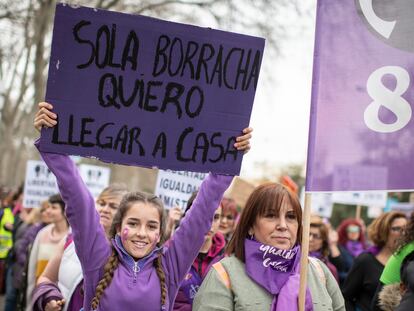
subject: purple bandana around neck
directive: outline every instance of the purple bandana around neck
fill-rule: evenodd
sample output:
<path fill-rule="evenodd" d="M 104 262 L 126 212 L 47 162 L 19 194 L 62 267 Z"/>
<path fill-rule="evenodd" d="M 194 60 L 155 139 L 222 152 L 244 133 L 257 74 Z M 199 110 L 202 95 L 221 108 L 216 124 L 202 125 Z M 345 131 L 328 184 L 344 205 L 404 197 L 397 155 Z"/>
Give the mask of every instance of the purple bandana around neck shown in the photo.
<path fill-rule="evenodd" d="M 381 248 L 377 246 L 373 245 L 369 247 L 366 251 L 366 252 L 370 253 L 374 256 L 377 256 L 381 250 Z"/>
<path fill-rule="evenodd" d="M 246 270 L 248 275 L 259 284 L 268 290 L 273 295 L 278 294 L 280 290 L 288 279 L 291 274 L 294 274 L 294 271 L 300 260 L 300 245 L 296 246 L 292 249 L 288 250 L 284 250 L 257 242 L 249 239 L 245 239 L 245 252 Z"/>
<path fill-rule="evenodd" d="M 325 258 L 324 257 L 322 253 L 323 252 L 317 251 L 310 251 L 309 254 L 310 257 L 313 257 L 321 260 Z"/>
<path fill-rule="evenodd" d="M 263 287 L 274 296 L 270 311 L 288 310 L 285 307 L 289 306 L 289 310 L 296 310 L 299 287 L 299 265 L 301 254 L 299 245 L 289 250 L 284 250 L 257 242 L 256 240 L 245 239 L 244 245 L 245 247 L 245 255 L 246 271 L 247 275 L 257 283 Z M 305 311 L 313 310 L 309 288 L 307 288 L 306 297 L 306 302 Z M 283 299 L 278 298 L 279 294 Z"/>
<path fill-rule="evenodd" d="M 363 252 L 364 252 L 364 248 L 361 242 L 348 240 L 346 244 L 346 249 L 350 252 L 353 257 L 357 257 L 358 256 Z"/>

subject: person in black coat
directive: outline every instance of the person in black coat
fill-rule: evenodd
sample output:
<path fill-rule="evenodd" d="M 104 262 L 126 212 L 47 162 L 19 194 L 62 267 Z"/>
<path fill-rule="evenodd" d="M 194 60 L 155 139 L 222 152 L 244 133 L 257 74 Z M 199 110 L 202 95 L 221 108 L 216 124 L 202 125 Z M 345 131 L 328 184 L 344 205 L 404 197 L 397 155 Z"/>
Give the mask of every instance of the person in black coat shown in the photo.
<path fill-rule="evenodd" d="M 368 228 L 368 236 L 375 246 L 368 249 L 356 257 L 344 283 L 342 288 L 342 292 L 345 299 L 346 307 L 347 311 L 359 310 L 366 311 L 371 311 L 371 302 L 375 294 L 384 266 L 395 249 L 398 240 L 407 222 L 405 214 L 398 212 L 389 212 L 383 214 L 375 220 Z"/>

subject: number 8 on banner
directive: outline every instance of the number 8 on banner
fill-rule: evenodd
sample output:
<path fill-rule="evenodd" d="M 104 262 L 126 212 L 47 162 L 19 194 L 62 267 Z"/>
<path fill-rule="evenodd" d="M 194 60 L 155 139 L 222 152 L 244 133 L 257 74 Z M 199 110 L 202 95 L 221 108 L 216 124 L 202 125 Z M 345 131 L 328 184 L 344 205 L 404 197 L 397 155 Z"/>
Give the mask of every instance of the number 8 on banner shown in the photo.
<path fill-rule="evenodd" d="M 401 96 L 408 90 L 410 83 L 410 77 L 408 72 L 404 68 L 396 66 L 384 66 L 374 71 L 367 80 L 367 92 L 374 101 L 367 107 L 364 113 L 364 120 L 367 127 L 374 131 L 382 133 L 391 133 L 400 130 L 408 124 L 412 115 L 412 110 L 409 102 L 402 97 Z M 394 113 L 397 119 L 394 123 L 384 123 L 379 118 L 379 110 L 381 106 L 385 107 L 393 113 Z M 382 81 L 382 77 L 387 74 L 393 75 L 396 79 L 396 85 L 393 91 L 387 88 Z"/>

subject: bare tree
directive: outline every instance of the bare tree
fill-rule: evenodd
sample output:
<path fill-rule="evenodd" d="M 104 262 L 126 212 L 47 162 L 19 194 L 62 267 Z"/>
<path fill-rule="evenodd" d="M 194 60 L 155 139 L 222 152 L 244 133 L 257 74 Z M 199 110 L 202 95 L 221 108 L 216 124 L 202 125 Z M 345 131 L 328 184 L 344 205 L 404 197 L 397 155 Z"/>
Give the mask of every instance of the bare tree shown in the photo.
<path fill-rule="evenodd" d="M 51 32 L 56 0 L 0 0 L 0 27 L 1 31 L 0 50 L 0 119 L 0 184 L 16 185 L 23 179 L 26 160 L 37 157 L 32 143 L 35 135 L 32 125 L 38 102 L 42 101 L 44 97 L 51 40 Z M 278 55 L 281 41 L 288 35 L 288 31 L 279 20 L 300 14 L 298 0 L 140 0 L 100 0 L 90 1 L 82 0 L 70 2 L 79 5 L 85 5 L 137 14 L 142 14 L 175 21 L 197 24 L 201 22 L 210 27 L 262 36 L 267 39 L 266 53 L 271 57 Z"/>

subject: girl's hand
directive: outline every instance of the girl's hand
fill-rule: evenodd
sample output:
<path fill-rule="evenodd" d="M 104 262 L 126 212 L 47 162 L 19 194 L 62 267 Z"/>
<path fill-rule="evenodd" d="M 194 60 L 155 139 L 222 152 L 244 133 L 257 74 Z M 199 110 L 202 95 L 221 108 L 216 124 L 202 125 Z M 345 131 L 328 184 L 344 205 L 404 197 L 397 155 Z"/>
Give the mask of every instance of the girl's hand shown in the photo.
<path fill-rule="evenodd" d="M 174 225 L 175 225 L 179 222 L 181 218 L 183 213 L 181 209 L 181 208 L 177 207 L 177 206 L 170 209 L 168 215 L 168 223 Z"/>
<path fill-rule="evenodd" d="M 330 228 L 328 235 L 328 239 L 329 245 L 337 245 L 338 243 L 339 237 L 338 239 L 338 234 L 335 230 L 331 229 Z"/>
<path fill-rule="evenodd" d="M 244 151 L 244 153 L 246 153 L 251 149 L 250 140 L 252 136 L 251 132 L 252 134 L 253 129 L 250 127 L 243 129 L 243 135 L 236 138 L 236 142 L 234 145 L 235 148 L 240 151 Z"/>
<path fill-rule="evenodd" d="M 58 311 L 62 310 L 63 304 L 64 306 L 65 300 L 63 299 L 61 300 L 52 300 L 47 303 L 45 307 L 45 311 Z"/>
<path fill-rule="evenodd" d="M 38 105 L 39 109 L 35 116 L 34 122 L 34 126 L 40 133 L 40 131 L 43 126 L 50 127 L 54 127 L 57 123 L 56 118 L 57 120 L 57 115 L 51 111 L 54 107 L 50 104 L 45 102 L 40 102 Z"/>

